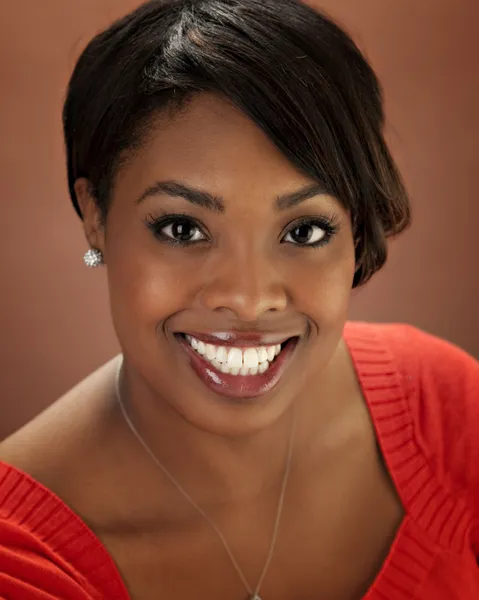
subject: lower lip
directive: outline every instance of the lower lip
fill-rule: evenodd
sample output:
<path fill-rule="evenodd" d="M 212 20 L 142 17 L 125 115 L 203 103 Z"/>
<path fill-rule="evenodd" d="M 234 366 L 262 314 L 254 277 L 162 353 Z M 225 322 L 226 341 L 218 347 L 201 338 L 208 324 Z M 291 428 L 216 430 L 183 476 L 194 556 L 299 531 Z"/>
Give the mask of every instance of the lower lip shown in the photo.
<path fill-rule="evenodd" d="M 270 391 L 279 381 L 288 366 L 297 345 L 298 339 L 296 338 L 290 340 L 271 364 L 266 372 L 262 374 L 245 376 L 225 374 L 217 370 L 207 361 L 193 349 L 183 336 L 175 336 L 189 357 L 192 368 L 204 384 L 212 391 L 222 396 L 234 399 L 252 399 L 263 395 Z"/>

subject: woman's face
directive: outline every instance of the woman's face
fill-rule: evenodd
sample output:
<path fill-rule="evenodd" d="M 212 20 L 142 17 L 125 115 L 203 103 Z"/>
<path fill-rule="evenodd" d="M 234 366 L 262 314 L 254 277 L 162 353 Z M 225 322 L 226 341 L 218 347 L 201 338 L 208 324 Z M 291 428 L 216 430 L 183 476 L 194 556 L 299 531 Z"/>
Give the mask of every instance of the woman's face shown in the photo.
<path fill-rule="evenodd" d="M 105 230 L 100 229 L 92 200 L 82 201 L 81 183 L 77 188 L 84 211 L 86 230 L 90 243 L 103 251 L 107 268 L 114 325 L 131 372 L 162 402 L 166 401 L 189 422 L 206 431 L 231 435 L 247 433 L 270 425 L 300 396 L 314 393 L 314 387 L 338 346 L 346 316 L 355 267 L 354 250 L 349 214 L 336 199 L 323 193 L 318 183 L 298 171 L 244 114 L 219 97 L 203 94 L 192 101 L 187 110 L 172 119 L 161 118 L 154 123 L 147 143 L 117 174 Z"/>

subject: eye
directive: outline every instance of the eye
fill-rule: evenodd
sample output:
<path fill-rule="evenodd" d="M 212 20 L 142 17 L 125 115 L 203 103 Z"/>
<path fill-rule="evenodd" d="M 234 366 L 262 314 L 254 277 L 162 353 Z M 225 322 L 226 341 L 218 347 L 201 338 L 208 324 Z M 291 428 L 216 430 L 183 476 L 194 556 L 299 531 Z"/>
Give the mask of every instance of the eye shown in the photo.
<path fill-rule="evenodd" d="M 328 219 L 317 219 L 307 218 L 295 223 L 283 237 L 283 242 L 301 246 L 317 247 L 328 243 L 338 228 L 336 224 Z"/>
<path fill-rule="evenodd" d="M 326 235 L 323 229 L 316 225 L 312 224 L 301 224 L 285 235 L 284 241 L 291 243 L 303 245 L 312 245 L 320 242 Z"/>
<path fill-rule="evenodd" d="M 164 235 L 176 241 L 183 242 L 195 242 L 206 238 L 200 228 L 191 220 L 184 218 L 179 219 L 179 218 L 163 226 L 161 230 Z"/>
<path fill-rule="evenodd" d="M 192 244 L 206 240 L 207 237 L 200 226 L 191 218 L 179 215 L 175 216 L 171 215 L 160 219 L 151 216 L 147 219 L 146 224 L 152 231 L 156 237 L 170 243 L 184 245 Z"/>

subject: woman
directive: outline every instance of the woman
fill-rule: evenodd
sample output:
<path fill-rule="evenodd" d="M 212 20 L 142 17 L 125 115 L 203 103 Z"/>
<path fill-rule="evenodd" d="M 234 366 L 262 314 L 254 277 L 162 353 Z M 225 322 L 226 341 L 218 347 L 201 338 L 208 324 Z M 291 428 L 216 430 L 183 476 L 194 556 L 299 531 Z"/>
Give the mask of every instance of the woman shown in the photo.
<path fill-rule="evenodd" d="M 93 374 L 0 446 L 0 596 L 10 600 L 45 599 L 256 598 L 280 600 L 337 600 L 474 599 L 479 597 L 479 440 L 479 371 L 477 362 L 458 348 L 408 326 L 345 323 L 351 289 L 365 283 L 386 262 L 386 239 L 401 232 L 410 223 L 408 198 L 383 139 L 383 110 L 379 85 L 372 70 L 348 36 L 324 16 L 294 0 L 159 0 L 148 2 L 93 39 L 80 57 L 70 82 L 64 112 L 70 193 L 88 239 L 87 266 L 106 265 L 113 320 L 123 353 Z"/>

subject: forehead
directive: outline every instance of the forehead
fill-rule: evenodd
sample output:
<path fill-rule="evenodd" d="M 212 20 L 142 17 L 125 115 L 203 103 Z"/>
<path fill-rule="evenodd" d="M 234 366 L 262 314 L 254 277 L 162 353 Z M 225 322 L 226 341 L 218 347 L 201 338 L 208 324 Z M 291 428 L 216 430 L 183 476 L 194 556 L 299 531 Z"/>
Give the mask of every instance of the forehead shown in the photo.
<path fill-rule="evenodd" d="M 130 172 L 130 178 L 140 185 L 149 184 L 156 179 L 178 179 L 210 190 L 221 189 L 221 195 L 228 195 L 228 187 L 241 185 L 243 192 L 248 186 L 277 188 L 279 193 L 284 193 L 284 186 L 298 187 L 312 180 L 299 171 L 280 151 L 257 125 L 242 112 L 225 99 L 212 94 L 201 94 L 193 99 L 185 109 L 171 117 L 161 116 L 153 121 L 145 143 L 128 164 L 125 170 Z"/>

